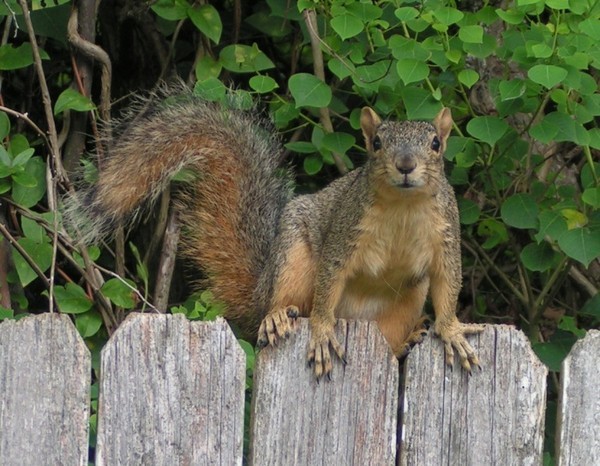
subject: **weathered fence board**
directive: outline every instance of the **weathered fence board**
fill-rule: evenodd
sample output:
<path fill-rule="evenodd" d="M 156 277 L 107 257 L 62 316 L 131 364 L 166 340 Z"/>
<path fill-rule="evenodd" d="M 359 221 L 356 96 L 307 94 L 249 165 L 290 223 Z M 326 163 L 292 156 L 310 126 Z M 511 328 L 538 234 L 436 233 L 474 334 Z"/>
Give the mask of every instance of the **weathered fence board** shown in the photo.
<path fill-rule="evenodd" d="M 182 316 L 137 314 L 129 317 L 121 326 L 103 350 L 102 356 L 98 419 L 97 465 L 233 465 L 242 463 L 245 375 L 245 355 L 225 321 L 209 322 L 189 322 Z"/>
<path fill-rule="evenodd" d="M 254 389 L 252 406 L 250 463 L 256 466 L 269 465 L 389 465 L 395 462 L 397 433 L 398 365 L 375 323 L 338 321 L 336 331 L 340 342 L 352 342 L 346 345 L 348 363 L 345 367 L 336 361 L 331 381 L 316 382 L 312 369 L 308 367 L 306 359 L 309 335 L 307 320 L 300 319 L 297 331 L 285 342 L 274 348 L 267 348 L 259 353 L 254 374 Z"/>
<path fill-rule="evenodd" d="M 0 464 L 4 466 L 51 465 L 87 465 L 88 457 L 89 398 L 91 361 L 90 354 L 67 315 L 46 313 L 38 316 L 25 318 L 19 321 L 6 321 L 0 324 Z"/>
<path fill-rule="evenodd" d="M 558 421 L 557 446 L 558 465 L 600 465 L 600 399 L 598 379 L 598 374 L 600 367 L 600 330 L 590 330 L 584 339 L 576 342 L 567 358 L 563 361 L 561 375 L 561 389 Z"/>
<path fill-rule="evenodd" d="M 439 464 L 464 465 L 538 465 L 542 463 L 542 455 L 546 394 L 546 368 L 533 353 L 525 336 L 519 331 L 507 326 L 487 326 L 483 333 L 468 338 L 481 360 L 481 370 L 475 369 L 470 376 L 456 362 L 453 371 L 445 365 L 442 342 L 438 339 L 428 336 L 423 343 L 415 347 L 407 359 L 405 369 L 405 388 L 403 400 L 400 465 L 435 465 Z"/>

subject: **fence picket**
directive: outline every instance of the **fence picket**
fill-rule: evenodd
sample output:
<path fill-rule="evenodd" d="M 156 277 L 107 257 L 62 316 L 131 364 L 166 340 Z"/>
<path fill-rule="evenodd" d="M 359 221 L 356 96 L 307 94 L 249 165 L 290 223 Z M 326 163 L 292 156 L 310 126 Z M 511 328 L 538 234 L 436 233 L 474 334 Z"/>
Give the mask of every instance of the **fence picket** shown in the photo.
<path fill-rule="evenodd" d="M 121 326 L 103 349 L 101 371 L 97 452 L 96 465 L 227 465 L 242 464 L 245 375 L 245 356 L 228 325 L 221 319 L 216 322 L 189 322 L 182 315 L 132 314 Z"/>
<path fill-rule="evenodd" d="M 439 339 L 428 336 L 423 343 L 415 347 L 406 362 L 400 460 L 401 465 L 459 464 L 476 466 L 505 464 L 534 465 L 542 464 L 547 369 L 534 355 L 526 338 L 520 331 L 508 326 L 486 326 L 483 333 L 469 338 L 481 361 L 481 370 L 475 369 L 470 375 L 457 365 L 452 371 L 444 362 L 443 345 Z"/>
<path fill-rule="evenodd" d="M 561 387 L 557 431 L 557 452 L 558 464 L 562 466 L 571 465 L 600 465 L 600 400 L 597 375 L 600 367 L 600 330 L 590 330 L 584 339 L 576 342 L 567 358 L 563 361 L 561 373 Z"/>
<path fill-rule="evenodd" d="M 55 313 L 46 313 L 38 316 L 27 317 L 18 321 L 6 320 L 0 324 L 0 464 L 5 466 L 52 465 L 88 465 L 89 394 L 91 363 L 90 354 L 68 316 Z"/>
<path fill-rule="evenodd" d="M 396 452 L 398 378 L 398 364 L 374 322 L 353 322 L 339 321 L 336 328 L 339 341 L 346 344 L 348 363 L 345 367 L 336 361 L 331 381 L 323 380 L 318 384 L 306 361 L 309 333 L 307 320 L 300 319 L 297 331 L 285 342 L 274 348 L 267 348 L 259 353 L 255 370 L 251 425 L 250 465 L 287 465 L 337 464 L 341 465 L 394 464 Z"/>

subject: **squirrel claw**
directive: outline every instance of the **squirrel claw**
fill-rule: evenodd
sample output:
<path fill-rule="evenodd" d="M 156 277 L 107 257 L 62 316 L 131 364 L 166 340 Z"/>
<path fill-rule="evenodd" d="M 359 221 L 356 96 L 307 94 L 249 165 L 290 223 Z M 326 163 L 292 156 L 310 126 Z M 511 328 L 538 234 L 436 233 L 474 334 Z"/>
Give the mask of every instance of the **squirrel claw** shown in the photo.
<path fill-rule="evenodd" d="M 258 332 L 257 345 L 260 348 L 266 347 L 267 345 L 276 346 L 279 341 L 287 339 L 291 335 L 295 321 L 299 314 L 299 309 L 295 306 L 289 306 L 270 312 L 262 321 Z"/>
<path fill-rule="evenodd" d="M 454 351 L 458 354 L 461 365 L 467 372 L 471 373 L 472 367 L 480 367 L 480 362 L 475 352 L 464 336 L 479 333 L 483 331 L 483 327 L 479 325 L 466 324 L 462 324 L 455 319 L 450 322 L 443 325 L 436 324 L 435 333 L 440 337 L 444 344 L 446 360 L 447 364 L 452 367 L 454 362 Z"/>
<path fill-rule="evenodd" d="M 329 381 L 332 380 L 331 374 L 333 367 L 333 362 L 330 350 L 331 348 L 344 365 L 348 363 L 345 358 L 345 352 L 335 336 L 332 328 L 331 331 L 321 332 L 317 333 L 313 332 L 310 340 L 308 356 L 308 365 L 314 369 L 317 382 L 325 375 Z"/>
<path fill-rule="evenodd" d="M 428 321 L 428 317 L 424 316 L 418 321 L 413 330 L 408 336 L 402 345 L 395 352 L 395 356 L 400 359 L 408 355 L 412 347 L 422 342 L 428 331 L 426 324 Z"/>

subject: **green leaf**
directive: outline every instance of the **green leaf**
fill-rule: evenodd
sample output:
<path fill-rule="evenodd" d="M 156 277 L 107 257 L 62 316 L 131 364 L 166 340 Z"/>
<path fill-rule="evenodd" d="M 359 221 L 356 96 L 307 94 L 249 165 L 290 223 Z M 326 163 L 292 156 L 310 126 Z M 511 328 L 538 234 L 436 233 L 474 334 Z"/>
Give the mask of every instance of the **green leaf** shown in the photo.
<path fill-rule="evenodd" d="M 484 32 L 482 26 L 478 25 L 470 25 L 466 26 L 462 26 L 459 30 L 459 39 L 466 43 L 483 44 L 483 34 Z"/>
<path fill-rule="evenodd" d="M 0 166 L 7 168 L 12 168 L 12 159 L 11 155 L 7 152 L 5 148 L 0 143 Z M 5 176 L 12 173 L 12 170 L 8 170 L 6 175 L 2 175 Z"/>
<path fill-rule="evenodd" d="M 103 322 L 101 315 L 95 310 L 91 310 L 91 311 L 80 314 L 75 317 L 75 323 L 76 327 L 80 334 L 82 338 L 88 338 L 94 335 L 99 331 L 102 326 Z"/>
<path fill-rule="evenodd" d="M 307 106 L 320 108 L 328 106 L 332 98 L 332 93 L 330 88 L 322 81 L 312 74 L 304 73 L 298 73 L 293 75 L 289 78 L 288 85 L 290 92 L 296 103 L 296 108 Z"/>
<path fill-rule="evenodd" d="M 8 116 L 5 112 L 1 111 L 0 112 L 0 141 L 4 140 L 8 135 L 9 135 L 11 126 L 9 117 Z"/>
<path fill-rule="evenodd" d="M 522 23 L 526 13 L 520 10 L 507 9 L 509 10 L 496 9 L 495 11 L 498 16 L 505 22 L 509 24 L 518 25 Z"/>
<path fill-rule="evenodd" d="M 47 243 L 39 243 L 28 238 L 20 238 L 18 243 L 32 260 L 36 263 L 38 267 L 42 272 L 46 272 L 50 267 L 52 260 L 53 250 L 51 245 Z M 19 280 L 22 286 L 26 286 L 38 277 L 29 264 L 17 250 L 13 248 L 13 259 Z"/>
<path fill-rule="evenodd" d="M 27 176 L 35 178 L 36 182 L 36 186 L 24 186 L 18 183 L 13 185 L 12 197 L 15 202 L 23 207 L 30 208 L 37 204 L 43 197 L 46 191 L 46 179 L 45 181 L 46 167 L 44 161 L 39 157 L 36 156 L 30 159 L 25 165 L 24 173 L 27 173 Z"/>
<path fill-rule="evenodd" d="M 593 232 L 586 228 L 575 228 L 566 232 L 558 238 L 558 243 L 561 249 L 570 257 L 580 262 L 586 267 L 595 259 L 600 257 L 600 235 L 597 231 Z"/>
<path fill-rule="evenodd" d="M 60 286 L 56 286 L 54 290 L 56 300 L 61 312 L 69 314 L 80 314 L 85 312 L 92 308 L 93 302 L 87 295 L 81 286 L 74 283 L 67 283 L 64 287 Z"/>
<path fill-rule="evenodd" d="M 459 198 L 458 203 L 460 218 L 460 223 L 464 225 L 468 225 L 476 223 L 479 219 L 481 214 L 481 210 L 478 204 L 469 199 L 463 198 Z"/>
<path fill-rule="evenodd" d="M 431 93 L 417 87 L 407 86 L 402 93 L 403 100 L 406 107 L 406 111 L 408 119 L 413 120 L 432 120 L 440 110 L 440 104 L 432 98 Z"/>
<path fill-rule="evenodd" d="M 547 236 L 553 240 L 558 240 L 558 238 L 568 230 L 567 224 L 563 216 L 559 212 L 547 210 L 543 210 L 539 216 L 539 231 L 536 233 L 535 238 L 538 243 L 542 242 Z"/>
<path fill-rule="evenodd" d="M 116 305 L 128 309 L 135 308 L 136 302 L 133 297 L 134 293 L 132 287 L 135 285 L 129 280 L 126 281 L 132 286 L 129 286 L 120 279 L 114 278 L 107 281 L 101 288 L 101 292 Z"/>
<path fill-rule="evenodd" d="M 545 0 L 517 0 L 517 6 L 521 7 L 522 6 L 530 5 L 534 5 L 545 2 L 543 1 Z"/>
<path fill-rule="evenodd" d="M 29 173 L 22 167 L 17 167 L 12 175 L 12 179 L 15 183 L 14 186 L 20 186 L 24 188 L 36 188 L 38 181 L 35 176 Z"/>
<path fill-rule="evenodd" d="M 490 249 L 504 242 L 508 241 L 508 233 L 505 225 L 497 220 L 490 218 L 480 221 L 477 228 L 477 234 L 486 238 L 485 242 L 481 245 L 485 249 Z"/>
<path fill-rule="evenodd" d="M 596 41 L 600 41 L 600 19 L 594 18 L 588 18 L 578 23 L 579 30 L 583 33 L 589 36 Z"/>
<path fill-rule="evenodd" d="M 549 89 L 558 84 L 566 78 L 568 73 L 565 69 L 555 65 L 536 65 L 528 70 L 528 77 L 533 81 Z"/>
<path fill-rule="evenodd" d="M 346 6 L 347 10 L 353 15 L 365 22 L 374 20 L 380 18 L 383 14 L 383 10 L 378 6 L 370 3 L 358 2 L 353 2 Z"/>
<path fill-rule="evenodd" d="M 9 150 L 10 154 L 13 156 L 22 152 L 31 147 L 30 146 L 29 142 L 25 136 L 21 133 L 17 133 L 12 136 L 10 141 Z"/>
<path fill-rule="evenodd" d="M 255 354 L 255 350 L 253 345 L 248 342 L 244 340 L 238 340 L 238 342 L 242 348 L 246 355 L 246 366 L 247 370 L 251 370 L 254 368 Z"/>
<path fill-rule="evenodd" d="M 19 46 L 14 47 L 10 44 L 7 44 L 0 46 L 0 70 L 13 70 L 27 67 L 33 64 L 33 54 L 31 45 L 28 41 Z"/>
<path fill-rule="evenodd" d="M 539 244 L 535 243 L 531 243 L 525 246 L 521 252 L 520 256 L 521 260 L 527 269 L 531 271 L 543 272 L 549 269 L 553 264 L 556 254 L 550 245 L 546 241 Z"/>
<path fill-rule="evenodd" d="M 581 183 L 584 188 L 593 187 L 597 184 L 595 180 L 599 173 L 600 174 L 600 162 L 593 162 L 593 164 L 588 163 L 584 165 L 581 171 Z"/>
<path fill-rule="evenodd" d="M 586 215 L 576 209 L 564 208 L 559 211 L 565 220 L 566 220 L 568 229 L 571 230 L 571 229 L 580 228 L 588 224 L 588 219 Z"/>
<path fill-rule="evenodd" d="M 353 15 L 347 14 L 342 14 L 331 19 L 331 25 L 335 32 L 340 36 L 342 40 L 346 40 L 359 34 L 364 30 L 364 23 L 359 19 Z"/>
<path fill-rule="evenodd" d="M 218 12 L 215 7 L 209 4 L 198 5 L 192 7 L 187 10 L 187 14 L 193 23 L 202 33 L 216 44 L 218 44 L 220 40 L 222 32 L 222 23 Z"/>
<path fill-rule="evenodd" d="M 291 121 L 299 117 L 300 111 L 296 108 L 294 104 L 285 102 L 278 108 L 273 113 L 272 117 L 275 124 L 277 128 L 284 128 L 288 126 Z"/>
<path fill-rule="evenodd" d="M 596 293 L 593 297 L 589 299 L 581 309 L 580 308 L 579 314 L 582 314 L 594 317 L 596 320 L 600 320 L 600 293 Z"/>
<path fill-rule="evenodd" d="M 582 195 L 582 200 L 587 204 L 595 208 L 600 208 L 600 190 L 599 186 L 594 188 L 589 188 L 584 191 Z"/>
<path fill-rule="evenodd" d="M 336 152 L 342 154 L 346 152 L 353 146 L 355 142 L 355 137 L 347 133 L 339 132 L 333 132 L 325 135 L 322 140 L 322 146 L 331 151 Z"/>
<path fill-rule="evenodd" d="M 544 119 L 543 123 L 557 128 L 557 132 L 553 139 L 560 142 L 566 141 L 581 145 L 588 145 L 590 141 L 590 135 L 584 127 L 570 115 L 561 111 L 557 111 L 547 114 Z"/>
<path fill-rule="evenodd" d="M 259 93 L 268 93 L 274 90 L 279 87 L 276 81 L 269 76 L 257 75 L 250 78 L 249 83 L 250 87 L 254 90 Z"/>
<path fill-rule="evenodd" d="M 526 81 L 519 79 L 514 79 L 507 81 L 500 81 L 499 86 L 500 96 L 503 101 L 513 100 L 523 96 L 526 90 Z"/>
<path fill-rule="evenodd" d="M 303 164 L 305 172 L 309 175 L 314 175 L 320 172 L 323 166 L 323 160 L 321 156 L 314 154 L 310 154 L 312 155 L 308 155 L 304 158 L 304 162 Z"/>
<path fill-rule="evenodd" d="M 430 70 L 426 63 L 413 59 L 400 59 L 397 63 L 397 71 L 404 84 L 408 84 L 420 81 L 428 77 Z"/>
<path fill-rule="evenodd" d="M 285 144 L 285 148 L 293 152 L 300 153 L 304 153 L 308 154 L 317 152 L 317 148 L 315 146 L 312 142 L 302 141 L 298 141 Z"/>
<path fill-rule="evenodd" d="M 458 22 L 463 19 L 464 13 L 454 8 L 448 7 L 442 7 L 433 11 L 433 15 L 438 21 L 446 26 L 449 26 Z"/>
<path fill-rule="evenodd" d="M 427 61 L 431 56 L 431 51 L 426 49 L 423 44 L 415 40 L 401 36 L 395 35 L 389 39 L 389 46 L 392 52 L 392 56 L 397 59 L 406 59 L 410 58 L 419 61 Z"/>
<path fill-rule="evenodd" d="M 342 61 L 341 59 L 336 58 L 332 58 L 328 61 L 327 65 L 330 71 L 334 74 L 340 79 L 343 79 L 351 75 L 355 70 L 354 65 L 350 62 L 346 60 Z"/>
<path fill-rule="evenodd" d="M 250 46 L 239 44 L 235 44 L 227 46 L 221 50 L 219 59 L 225 69 L 233 72 L 242 73 L 246 73 L 262 71 L 276 67 L 271 60 L 260 50 L 256 44 Z"/>
<path fill-rule="evenodd" d="M 187 12 L 189 4 L 187 2 L 178 0 L 158 0 L 152 3 L 151 8 L 158 16 L 169 21 L 175 21 L 183 19 L 187 17 Z"/>
<path fill-rule="evenodd" d="M 540 123 L 534 126 L 529 130 L 529 134 L 534 138 L 543 143 L 547 144 L 553 141 L 559 131 L 559 127 L 552 122 L 546 119 L 542 119 Z"/>
<path fill-rule="evenodd" d="M 569 352 L 576 339 L 574 336 L 563 331 L 559 331 L 561 335 L 557 336 L 558 332 L 552 337 L 552 341 L 544 343 L 534 343 L 532 346 L 533 350 L 540 359 L 551 371 L 560 372 L 562 362 Z"/>
<path fill-rule="evenodd" d="M 11 319 L 14 318 L 14 311 L 11 309 L 6 308 L 2 306 L 0 306 L 0 321 L 7 319 Z"/>
<path fill-rule="evenodd" d="M 479 80 L 479 74 L 475 70 L 469 69 L 463 69 L 458 74 L 458 78 L 461 83 L 470 88 Z"/>
<path fill-rule="evenodd" d="M 197 81 L 204 81 L 210 78 L 217 78 L 222 70 L 222 64 L 211 57 L 211 56 L 206 55 L 196 62 L 195 73 Z"/>
<path fill-rule="evenodd" d="M 96 107 L 90 99 L 71 88 L 67 88 L 60 94 L 55 103 L 54 110 L 54 115 L 57 115 L 66 110 L 82 111 L 80 112 L 94 110 Z"/>
<path fill-rule="evenodd" d="M 137 277 L 142 280 L 145 285 L 147 285 L 149 279 L 149 275 L 147 267 L 143 261 L 140 254 L 138 249 L 134 243 L 130 242 L 129 245 L 131 251 L 135 259 L 136 265 L 136 269 Z"/>
<path fill-rule="evenodd" d="M 539 209 L 535 201 L 532 196 L 526 193 L 520 193 L 511 196 L 504 201 L 501 207 L 501 217 L 506 224 L 513 227 L 523 229 L 533 229 L 538 227 L 538 219 Z"/>
<path fill-rule="evenodd" d="M 498 45 L 495 38 L 491 35 L 484 35 L 479 42 L 473 42 L 463 41 L 463 49 L 466 53 L 474 56 L 481 59 L 485 58 L 491 55 L 496 49 Z"/>
<path fill-rule="evenodd" d="M 388 61 L 378 61 L 377 63 L 370 65 L 366 65 L 357 67 L 353 76 L 353 80 L 356 85 L 362 87 L 375 91 L 379 90 L 379 80 L 385 77 L 389 70 Z"/>
<path fill-rule="evenodd" d="M 505 134 L 509 127 L 505 121 L 495 116 L 485 116 L 481 117 L 476 117 L 470 120 L 467 126 L 467 131 L 475 138 L 485 142 L 492 146 Z"/>
<path fill-rule="evenodd" d="M 567 0 L 545 0 L 545 4 L 549 7 L 553 9 L 569 9 L 569 1 Z"/>
<path fill-rule="evenodd" d="M 419 12 L 416 8 L 412 7 L 403 7 L 396 9 L 394 12 L 395 16 L 401 21 L 405 22 L 416 18 L 419 16 Z"/>
<path fill-rule="evenodd" d="M 25 165 L 28 160 L 32 157 L 36 149 L 30 148 L 23 151 L 16 155 L 12 162 L 13 167 L 14 166 L 20 166 Z"/>
<path fill-rule="evenodd" d="M 533 44 L 531 47 L 531 53 L 532 51 L 534 57 L 537 58 L 548 58 L 552 56 L 553 52 L 553 51 L 552 47 L 545 43 L 539 43 L 537 44 Z"/>
<path fill-rule="evenodd" d="M 44 235 L 44 229 L 39 223 L 32 219 L 23 216 L 21 219 L 21 226 L 24 236 L 28 238 L 37 243 L 40 243 L 49 241 L 48 237 Z"/>
<path fill-rule="evenodd" d="M 199 96 L 206 100 L 215 102 L 219 102 L 223 100 L 227 93 L 227 89 L 223 82 L 215 77 L 211 77 L 207 79 L 202 81 L 197 81 L 194 87 L 194 94 Z"/>
<path fill-rule="evenodd" d="M 558 328 L 573 334 L 574 335 L 579 338 L 584 338 L 587 332 L 583 329 L 578 327 L 575 317 L 571 316 L 564 315 L 560 320 L 558 324 Z"/>

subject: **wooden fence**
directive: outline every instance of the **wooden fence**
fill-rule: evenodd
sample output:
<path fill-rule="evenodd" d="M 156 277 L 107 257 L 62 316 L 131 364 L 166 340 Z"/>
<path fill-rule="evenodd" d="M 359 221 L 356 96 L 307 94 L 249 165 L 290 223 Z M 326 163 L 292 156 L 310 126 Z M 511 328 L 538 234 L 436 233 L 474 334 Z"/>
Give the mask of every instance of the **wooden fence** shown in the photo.
<path fill-rule="evenodd" d="M 336 365 L 332 381 L 316 382 L 305 362 L 308 334 L 307 322 L 301 320 L 298 332 L 279 347 L 262 350 L 257 357 L 250 411 L 245 413 L 245 356 L 225 322 L 188 322 L 181 316 L 134 314 L 125 321 L 102 351 L 96 465 L 344 465 L 542 465 L 547 370 L 534 355 L 523 333 L 507 326 L 487 326 L 483 333 L 469 338 L 479 355 L 482 367 L 471 374 L 445 366 L 441 342 L 428 336 L 407 358 L 403 375 L 374 323 L 341 321 L 337 325 L 338 336 L 345 341 L 349 362 L 347 366 Z M 0 465 L 88 465 L 90 355 L 68 317 L 54 313 L 0 323 Z M 557 438 L 559 465 L 600 465 L 600 401 L 597 377 L 600 359 L 600 331 L 590 331 L 585 339 L 578 342 L 563 365 Z M 244 415 L 250 416 L 250 437 L 247 457 L 243 459 Z"/>

